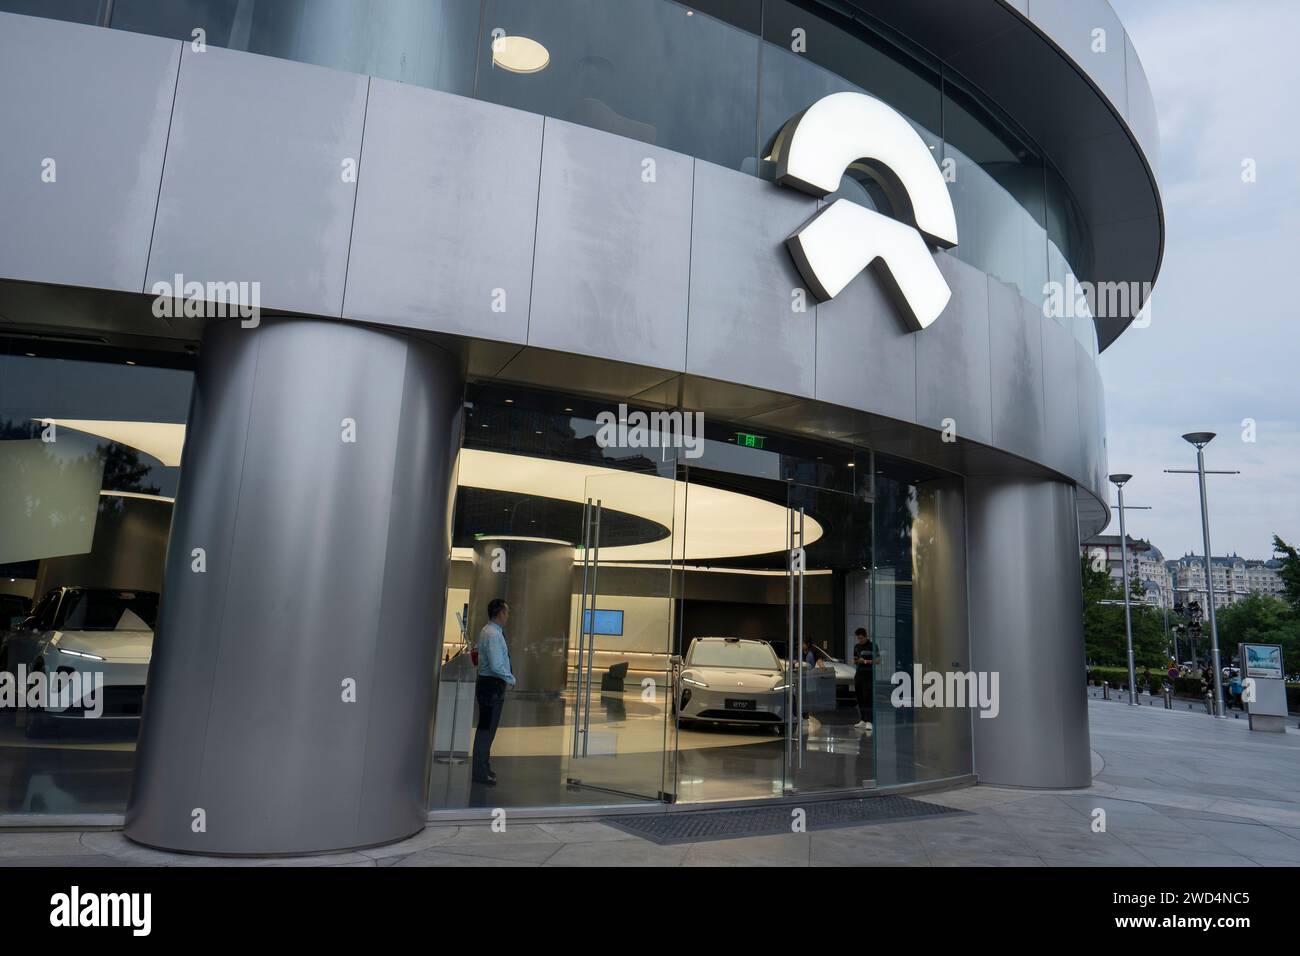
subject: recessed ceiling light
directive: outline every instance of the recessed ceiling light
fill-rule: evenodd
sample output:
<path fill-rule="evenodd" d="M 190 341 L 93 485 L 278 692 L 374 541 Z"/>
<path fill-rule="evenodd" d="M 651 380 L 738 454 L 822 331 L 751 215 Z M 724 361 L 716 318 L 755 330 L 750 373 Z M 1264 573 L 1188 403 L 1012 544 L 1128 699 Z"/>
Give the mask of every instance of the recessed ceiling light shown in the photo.
<path fill-rule="evenodd" d="M 504 400 L 506 404 L 513 404 L 515 400 L 511 399 L 506 399 Z"/>
<path fill-rule="evenodd" d="M 539 72 L 549 64 L 549 51 L 540 43 L 527 37 L 517 36 L 502 36 L 494 40 L 492 44 L 494 65 L 510 72 L 526 74 Z"/>

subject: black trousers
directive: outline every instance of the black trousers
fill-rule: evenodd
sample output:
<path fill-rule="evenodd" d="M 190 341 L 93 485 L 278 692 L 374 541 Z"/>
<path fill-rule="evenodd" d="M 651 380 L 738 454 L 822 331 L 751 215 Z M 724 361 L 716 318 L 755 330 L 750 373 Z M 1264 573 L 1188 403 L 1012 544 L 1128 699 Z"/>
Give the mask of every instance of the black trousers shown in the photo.
<path fill-rule="evenodd" d="M 872 722 L 873 700 L 873 683 L 870 668 L 860 668 L 855 673 L 854 683 L 855 695 L 861 721 Z"/>
<path fill-rule="evenodd" d="M 485 778 L 490 772 L 490 752 L 499 724 L 505 698 L 506 682 L 500 678 L 480 676 L 476 683 L 476 699 L 479 710 L 478 722 L 473 745 L 472 768 L 472 776 L 477 779 Z"/>

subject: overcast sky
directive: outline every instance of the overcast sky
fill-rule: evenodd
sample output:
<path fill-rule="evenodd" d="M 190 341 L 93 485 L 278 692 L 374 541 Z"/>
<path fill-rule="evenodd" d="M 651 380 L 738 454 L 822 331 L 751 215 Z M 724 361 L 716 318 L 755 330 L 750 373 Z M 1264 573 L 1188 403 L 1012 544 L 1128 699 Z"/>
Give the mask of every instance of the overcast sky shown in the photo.
<path fill-rule="evenodd" d="M 1134 473 L 1125 501 L 1154 507 L 1126 515 L 1129 534 L 1148 538 L 1170 558 L 1202 549 L 1195 476 L 1164 475 L 1163 468 L 1195 466 L 1194 450 L 1178 437 L 1184 432 L 1206 430 L 1219 433 L 1206 450 L 1207 468 L 1241 469 L 1241 476 L 1208 476 L 1212 552 L 1270 558 L 1272 533 L 1300 545 L 1300 313 L 1296 292 L 1300 279 L 1300 78 L 1295 49 L 1300 32 L 1300 1 L 1284 0 L 1110 0 L 1138 50 L 1153 91 L 1162 134 L 1158 170 L 1166 218 L 1166 246 L 1148 328 L 1131 328 L 1103 354 L 1110 471 Z M 1257 182 L 1242 183 L 1242 161 L 1256 162 Z M 1256 442 L 1243 441 L 1243 419 L 1256 421 Z M 1118 532 L 1118 517 L 1107 531 Z"/>

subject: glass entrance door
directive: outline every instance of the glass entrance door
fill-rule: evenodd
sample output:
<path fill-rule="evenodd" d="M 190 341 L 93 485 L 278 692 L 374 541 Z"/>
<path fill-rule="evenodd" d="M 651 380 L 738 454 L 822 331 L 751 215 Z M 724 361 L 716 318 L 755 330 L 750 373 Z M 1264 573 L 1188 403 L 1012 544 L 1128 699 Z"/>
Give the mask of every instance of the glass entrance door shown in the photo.
<path fill-rule="evenodd" d="M 674 621 L 674 591 L 678 552 L 674 543 L 685 499 L 670 470 L 669 476 L 651 472 L 604 472 L 586 478 L 579 574 L 581 592 L 572 627 L 570 686 L 574 702 L 566 780 L 571 787 L 669 802 L 675 798 L 667 759 L 673 751 L 669 734 L 673 671 L 671 659 Z"/>
<path fill-rule="evenodd" d="M 856 630 L 861 627 L 871 631 L 872 503 L 869 494 L 851 494 L 790 482 L 788 500 L 787 640 L 778 648 L 788 674 L 787 687 L 784 788 L 787 793 L 862 789 L 876 785 L 873 702 L 874 674 L 855 665 Z"/>

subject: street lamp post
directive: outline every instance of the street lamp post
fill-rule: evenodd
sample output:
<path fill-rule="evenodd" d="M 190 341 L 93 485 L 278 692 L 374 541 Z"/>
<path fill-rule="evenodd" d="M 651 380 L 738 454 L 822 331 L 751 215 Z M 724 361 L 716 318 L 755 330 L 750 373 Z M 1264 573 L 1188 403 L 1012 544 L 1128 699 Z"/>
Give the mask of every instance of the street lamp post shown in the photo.
<path fill-rule="evenodd" d="M 1117 486 L 1120 527 L 1123 594 L 1124 600 L 1130 699 L 1130 706 L 1135 705 L 1137 689 L 1132 635 L 1129 580 L 1128 576 L 1127 547 L 1123 494 L 1123 487 L 1133 476 L 1129 474 L 1111 474 L 1108 479 Z"/>
<path fill-rule="evenodd" d="M 1226 720 L 1222 687 L 1221 659 L 1218 639 L 1213 587 L 1210 536 L 1209 529 L 1203 449 L 1215 437 L 1215 433 L 1207 432 L 1184 433 L 1183 439 L 1197 448 L 1197 468 L 1203 536 L 1205 578 L 1212 647 L 1212 664 L 1217 716 Z"/>

